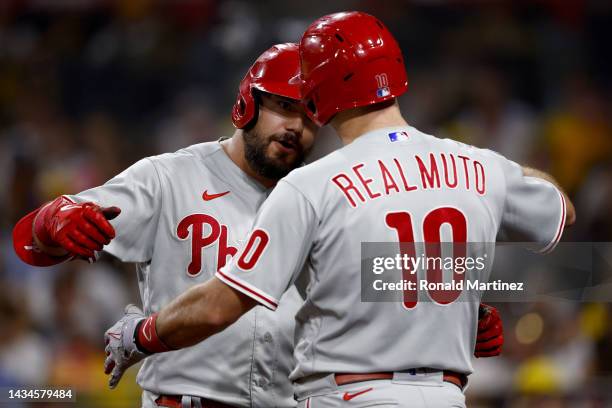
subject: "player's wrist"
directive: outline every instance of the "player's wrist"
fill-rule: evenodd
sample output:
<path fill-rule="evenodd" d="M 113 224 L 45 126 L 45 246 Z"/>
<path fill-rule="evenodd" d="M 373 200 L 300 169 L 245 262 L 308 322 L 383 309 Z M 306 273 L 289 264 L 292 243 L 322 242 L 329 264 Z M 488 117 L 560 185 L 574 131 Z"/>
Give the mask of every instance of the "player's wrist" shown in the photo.
<path fill-rule="evenodd" d="M 162 352 L 171 351 L 172 349 L 165 344 L 160 338 L 157 333 L 156 326 L 156 321 L 159 314 L 156 313 L 138 322 L 135 328 L 134 339 L 134 343 L 137 349 L 141 352 L 147 354 L 161 353 Z"/>
<path fill-rule="evenodd" d="M 67 250 L 54 240 L 49 230 L 48 225 L 50 224 L 50 220 L 54 215 L 65 203 L 63 197 L 59 197 L 59 198 L 46 204 L 41 207 L 32 224 L 32 234 L 33 240 L 36 245 L 41 251 L 50 256 L 61 257 L 68 255 L 69 251 Z"/>

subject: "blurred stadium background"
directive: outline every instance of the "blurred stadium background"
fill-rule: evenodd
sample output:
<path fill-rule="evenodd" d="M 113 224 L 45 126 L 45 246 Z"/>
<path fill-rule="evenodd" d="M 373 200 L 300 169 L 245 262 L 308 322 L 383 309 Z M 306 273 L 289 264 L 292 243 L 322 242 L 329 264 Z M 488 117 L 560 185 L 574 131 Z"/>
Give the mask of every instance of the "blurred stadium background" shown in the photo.
<path fill-rule="evenodd" d="M 107 259 L 92 265 L 75 262 L 44 270 L 29 267 L 15 258 L 11 242 L 11 228 L 21 216 L 60 193 L 74 193 L 102 183 L 141 157 L 177 149 L 197 142 L 214 140 L 233 132 L 229 116 L 240 78 L 256 56 L 275 42 L 297 41 L 305 27 L 315 18 L 331 12 L 357 8 L 382 18 L 399 40 L 406 57 L 410 89 L 400 103 L 411 125 L 442 137 L 450 137 L 499 151 L 514 160 L 550 171 L 576 201 L 579 223 L 565 234 L 565 241 L 612 241 L 612 117 L 611 76 L 612 2 L 604 0 L 474 1 L 429 0 L 411 1 L 330 1 L 100 0 L 1 0 L 0 5 L 0 174 L 4 174 L 0 189 L 0 387 L 51 385 L 76 389 L 79 407 L 135 407 L 140 397 L 132 369 L 117 390 L 108 392 L 103 372 L 103 331 L 119 317 L 126 302 L 139 302 L 134 268 Z M 503 357 L 477 361 L 467 394 L 470 407 L 612 407 L 612 332 L 610 303 L 556 302 L 499 304 L 506 328 L 506 345 Z M 338 144 L 324 129 L 315 157 Z"/>

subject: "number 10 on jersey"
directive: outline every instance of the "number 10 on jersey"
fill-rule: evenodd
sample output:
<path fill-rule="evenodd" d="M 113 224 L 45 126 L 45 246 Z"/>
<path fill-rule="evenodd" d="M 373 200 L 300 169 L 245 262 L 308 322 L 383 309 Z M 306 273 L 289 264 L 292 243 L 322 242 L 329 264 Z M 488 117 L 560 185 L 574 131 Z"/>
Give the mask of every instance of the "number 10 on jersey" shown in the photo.
<path fill-rule="evenodd" d="M 423 219 L 421 228 L 425 245 L 425 258 L 424 267 L 426 271 L 426 282 L 435 284 L 443 282 L 443 276 L 441 262 L 434 262 L 442 259 L 442 243 L 441 228 L 444 224 L 448 224 L 452 232 L 453 259 L 466 256 L 467 228 L 467 221 L 465 215 L 458 209 L 451 207 L 442 207 L 430 211 Z M 396 232 L 399 243 L 400 256 L 417 259 L 413 218 L 409 212 L 390 212 L 385 215 L 385 224 Z M 419 298 L 418 272 L 412 269 L 415 263 L 407 262 L 402 271 L 402 279 L 413 283 L 414 290 L 405 290 L 403 294 L 403 303 L 406 309 L 412 309 L 417 305 Z M 428 292 L 431 300 L 439 304 L 449 304 L 456 300 L 462 291 L 455 290 L 429 289 Z M 464 279 L 464 273 L 458 273 L 453 269 L 453 281 L 459 282 Z"/>

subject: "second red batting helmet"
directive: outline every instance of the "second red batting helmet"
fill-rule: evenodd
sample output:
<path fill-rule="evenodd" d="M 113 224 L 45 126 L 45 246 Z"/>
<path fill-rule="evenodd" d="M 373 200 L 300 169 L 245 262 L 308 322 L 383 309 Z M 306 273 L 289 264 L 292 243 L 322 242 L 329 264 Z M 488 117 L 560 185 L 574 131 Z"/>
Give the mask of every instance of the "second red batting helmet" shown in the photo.
<path fill-rule="evenodd" d="M 402 53 L 395 39 L 385 26 L 375 17 L 362 12 L 343 12 L 328 15 L 315 20 L 303 34 L 300 45 L 302 98 L 310 116 L 318 125 L 325 125 L 336 113 L 352 108 L 379 103 L 399 96 L 407 90 L 407 78 Z"/>
<path fill-rule="evenodd" d="M 276 44 L 263 53 L 250 68 L 240 84 L 237 98 L 232 110 L 232 120 L 235 128 L 245 128 L 257 115 L 257 102 L 252 91 L 257 90 L 297 100 L 300 100 L 300 91 L 299 74 L 300 70 L 298 44 L 292 43 Z"/>

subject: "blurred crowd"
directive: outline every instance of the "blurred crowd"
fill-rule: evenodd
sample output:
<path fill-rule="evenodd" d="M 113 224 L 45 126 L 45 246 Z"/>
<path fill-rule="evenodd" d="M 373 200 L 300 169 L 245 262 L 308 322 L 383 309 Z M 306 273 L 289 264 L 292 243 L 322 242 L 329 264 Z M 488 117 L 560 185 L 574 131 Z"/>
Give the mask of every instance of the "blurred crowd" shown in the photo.
<path fill-rule="evenodd" d="M 0 2 L 0 171 L 5 180 L 0 187 L 0 387 L 52 385 L 77 389 L 78 407 L 136 406 L 139 394 L 133 369 L 117 390 L 108 392 L 103 372 L 103 331 L 122 315 L 123 307 L 130 302 L 140 303 L 134 267 L 105 258 L 94 264 L 73 262 L 46 269 L 31 268 L 17 259 L 12 249 L 11 228 L 20 217 L 61 193 L 73 193 L 99 185 L 140 158 L 232 134 L 230 112 L 241 77 L 256 56 L 275 42 L 297 41 L 308 23 L 323 14 L 352 8 L 369 12 L 382 19 L 396 36 L 404 52 L 409 75 L 409 92 L 399 101 L 406 118 L 420 130 L 495 150 L 519 162 L 551 172 L 576 202 L 578 223 L 565 234 L 564 241 L 612 241 L 612 57 L 608 46 L 612 33 L 612 3 L 604 0 L 464 1 L 311 1 L 305 2 L 228 0 L 6 0 Z M 502 357 L 477 361 L 467 395 L 472 407 L 612 407 L 612 309 L 608 303 L 556 302 L 499 304 L 506 329 L 506 347 Z M 328 129 L 323 130 L 312 160 L 339 144 Z"/>

